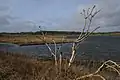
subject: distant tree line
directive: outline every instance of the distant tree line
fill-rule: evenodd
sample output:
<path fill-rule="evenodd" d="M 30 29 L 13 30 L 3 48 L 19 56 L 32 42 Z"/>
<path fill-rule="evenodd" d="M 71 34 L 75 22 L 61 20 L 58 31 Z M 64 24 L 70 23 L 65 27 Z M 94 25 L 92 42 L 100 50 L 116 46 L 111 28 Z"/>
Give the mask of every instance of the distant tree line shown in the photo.
<path fill-rule="evenodd" d="M 74 33 L 76 35 L 81 33 L 82 32 L 78 32 L 70 31 L 72 32 L 68 31 L 38 31 L 36 32 L 22 32 L 12 33 L 4 32 L 0 33 L 0 36 L 9 34 L 10 35 L 14 34 L 15 36 L 15 34 L 18 35 L 16 34 L 22 35 L 26 34 L 35 35 L 37 34 L 38 36 L 40 34 L 41 36 L 41 32 L 46 33 L 51 35 L 58 34 L 58 35 L 61 34 L 73 35 Z M 95 35 L 93 34 L 100 34 L 102 35 L 107 34 L 113 34 L 120 33 L 120 32 L 116 31 L 117 32 L 95 32 L 91 34 Z M 84 33 L 83 32 L 83 34 L 84 34 Z"/>

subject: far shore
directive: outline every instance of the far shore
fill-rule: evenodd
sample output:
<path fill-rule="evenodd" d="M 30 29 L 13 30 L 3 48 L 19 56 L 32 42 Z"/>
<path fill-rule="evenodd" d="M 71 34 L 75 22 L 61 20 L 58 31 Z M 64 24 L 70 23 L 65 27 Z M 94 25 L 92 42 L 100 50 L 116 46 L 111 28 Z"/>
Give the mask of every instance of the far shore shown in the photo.
<path fill-rule="evenodd" d="M 45 42 L 43 41 L 43 37 L 40 32 L 31 32 L 17 33 L 0 33 L 0 43 L 11 43 L 16 44 L 21 46 L 26 45 L 41 45 L 46 43 L 44 42 L 49 43 L 53 43 L 53 39 L 56 43 L 56 44 L 63 43 L 71 43 L 77 38 L 80 33 L 78 32 L 64 32 L 50 31 L 46 31 L 47 33 L 47 35 L 45 35 Z M 91 36 L 120 36 L 120 32 L 110 32 L 108 33 L 92 33 Z M 64 36 L 64 41 L 63 39 Z"/>
<path fill-rule="evenodd" d="M 56 44 L 63 43 L 69 43 L 73 42 L 74 39 L 72 38 L 68 38 L 65 36 L 63 41 L 62 42 L 63 35 L 47 35 L 45 41 L 42 40 L 42 36 L 40 35 L 16 35 L 18 36 L 12 35 L 6 35 L 8 36 L 4 36 L 0 37 L 0 43 L 11 43 L 16 44 L 21 46 L 26 45 L 42 45 L 46 43 L 48 43 L 53 44 L 53 40 L 54 40 Z"/>

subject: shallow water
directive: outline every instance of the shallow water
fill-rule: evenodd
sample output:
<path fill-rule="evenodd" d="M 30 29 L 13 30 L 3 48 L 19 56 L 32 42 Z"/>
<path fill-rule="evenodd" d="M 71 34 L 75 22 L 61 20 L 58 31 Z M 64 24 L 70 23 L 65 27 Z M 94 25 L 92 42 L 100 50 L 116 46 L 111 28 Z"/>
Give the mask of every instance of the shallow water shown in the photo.
<path fill-rule="evenodd" d="M 120 60 L 120 36 L 93 36 L 89 37 L 86 41 L 82 42 L 77 51 L 77 59 L 92 59 L 103 60 L 103 59 L 105 60 L 109 59 L 116 60 Z M 12 44 L 7 44 L 1 43 L 0 46 L 0 50 L 5 50 L 9 52 L 14 52 L 21 53 L 25 54 L 24 53 L 29 55 L 29 54 L 34 56 L 41 57 L 46 57 L 51 56 L 50 52 L 49 52 L 47 47 L 44 45 L 35 45 L 23 46 L 19 46 Z M 63 45 L 61 49 L 62 54 L 63 52 L 64 57 L 69 57 L 71 52 L 71 43 L 67 43 Z M 50 45 L 52 49 L 54 49 L 54 45 Z M 57 44 L 58 46 L 60 45 L 58 44 Z"/>

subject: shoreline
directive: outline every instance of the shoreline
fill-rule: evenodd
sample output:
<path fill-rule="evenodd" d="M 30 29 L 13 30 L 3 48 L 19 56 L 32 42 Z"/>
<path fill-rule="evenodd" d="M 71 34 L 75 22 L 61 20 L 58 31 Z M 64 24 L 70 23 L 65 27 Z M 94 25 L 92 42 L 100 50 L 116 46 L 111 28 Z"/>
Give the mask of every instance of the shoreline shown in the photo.
<path fill-rule="evenodd" d="M 42 42 L 38 43 L 39 42 L 35 43 L 37 42 L 29 43 L 16 43 L 12 42 L 14 43 L 8 42 L 0 42 L 0 43 L 11 44 L 15 44 L 20 46 L 24 46 L 35 45 L 44 45 L 46 44 Z M 72 43 L 72 41 L 67 41 L 69 42 L 56 42 L 56 44 L 60 44 L 65 43 L 63 44 L 68 43 Z M 48 44 L 55 44 L 52 42 L 48 42 Z"/>
<path fill-rule="evenodd" d="M 18 46 L 23 46 L 36 45 L 45 45 L 45 43 L 28 43 L 26 44 L 21 44 Z M 56 44 L 58 44 L 65 43 L 63 44 L 68 43 L 73 43 L 71 42 L 56 42 Z M 53 43 L 48 43 L 51 44 L 55 44 Z"/>
<path fill-rule="evenodd" d="M 16 44 L 20 46 L 24 46 L 35 45 L 44 45 L 45 43 L 39 38 L 37 37 L 41 37 L 41 35 L 37 36 L 39 35 L 21 35 L 23 36 L 17 35 L 18 36 L 12 35 L 7 36 L 9 35 L 0 37 L 0 43 L 7 43 Z M 46 37 L 46 42 L 49 44 L 54 44 L 52 40 L 54 40 L 56 44 L 67 43 L 72 43 L 77 37 L 77 35 L 65 35 L 64 41 L 62 43 L 62 39 L 63 35 L 49 35 L 47 36 Z M 109 36 L 107 35 L 90 35 L 89 37 L 104 36 Z M 111 36 L 119 36 L 117 35 L 108 35 Z"/>

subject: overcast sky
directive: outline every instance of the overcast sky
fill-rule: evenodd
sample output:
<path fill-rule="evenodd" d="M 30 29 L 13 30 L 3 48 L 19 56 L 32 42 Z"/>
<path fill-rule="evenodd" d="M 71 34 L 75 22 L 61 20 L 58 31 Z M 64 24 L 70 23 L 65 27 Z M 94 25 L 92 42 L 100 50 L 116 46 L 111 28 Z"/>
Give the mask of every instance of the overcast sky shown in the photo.
<path fill-rule="evenodd" d="M 93 6 L 94 4 L 97 5 L 97 9 L 101 9 L 101 11 L 95 18 L 91 29 L 93 29 L 99 25 L 102 27 L 98 30 L 96 30 L 101 32 L 116 31 L 120 31 L 120 0 L 0 0 L 0 32 L 16 32 L 33 31 L 37 31 L 39 30 L 38 26 L 40 25 L 43 26 L 42 29 L 47 30 L 53 30 L 76 31 L 81 31 L 81 30 L 83 27 L 83 19 L 81 15 L 79 13 L 83 10 L 81 9 L 86 9 Z"/>

